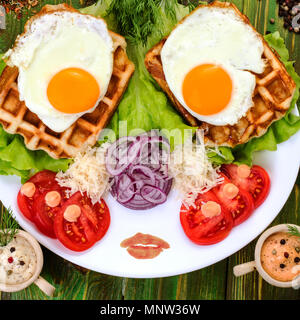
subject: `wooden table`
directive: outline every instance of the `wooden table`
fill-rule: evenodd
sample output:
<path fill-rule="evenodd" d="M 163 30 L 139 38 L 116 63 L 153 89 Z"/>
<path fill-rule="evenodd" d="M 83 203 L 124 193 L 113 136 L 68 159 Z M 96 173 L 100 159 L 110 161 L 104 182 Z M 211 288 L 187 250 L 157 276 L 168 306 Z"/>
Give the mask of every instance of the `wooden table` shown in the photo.
<path fill-rule="evenodd" d="M 240 278 L 234 278 L 232 270 L 233 266 L 253 259 L 255 240 L 249 245 L 230 257 L 210 267 L 187 274 L 165 278 L 149 279 L 129 279 L 110 276 L 78 268 L 44 248 L 45 262 L 42 275 L 57 288 L 54 299 L 158 299 L 264 299 L 287 299 L 300 300 L 300 290 L 274 288 L 265 282 L 256 272 Z M 283 28 L 283 21 L 277 16 L 278 6 L 275 0 L 235 0 L 234 2 L 247 16 L 260 33 L 264 34 L 268 31 L 272 32 L 278 30 L 284 38 L 290 53 L 291 59 L 296 61 L 295 68 L 300 75 L 300 35 L 291 34 Z M 272 225 L 286 222 L 300 225 L 300 175 L 286 204 Z M 22 30 L 24 22 L 9 18 L 9 28 L 4 32 L 0 33 L 0 52 L 6 50 L 14 40 L 17 33 Z M 32 286 L 20 292 L 11 294 L 1 292 L 1 299 L 49 299 L 36 286 Z M 63 2 L 62 1 L 40 1 L 41 4 Z M 81 5 L 77 0 L 71 2 L 77 7 Z M 275 24 L 270 23 L 271 18 L 275 19 Z M 40 10 L 41 5 L 34 9 Z"/>

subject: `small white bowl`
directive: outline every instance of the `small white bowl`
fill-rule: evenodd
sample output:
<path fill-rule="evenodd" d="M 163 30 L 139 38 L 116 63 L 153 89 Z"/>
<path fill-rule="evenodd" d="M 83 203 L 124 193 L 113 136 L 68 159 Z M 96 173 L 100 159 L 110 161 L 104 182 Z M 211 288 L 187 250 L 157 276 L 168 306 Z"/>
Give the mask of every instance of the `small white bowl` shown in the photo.
<path fill-rule="evenodd" d="M 22 283 L 16 284 L 10 284 L 0 283 L 0 291 L 9 292 L 14 292 L 22 290 L 34 283 L 46 294 L 49 296 L 53 296 L 55 289 L 52 285 L 43 278 L 40 275 L 43 265 L 43 253 L 41 248 L 38 242 L 28 233 L 22 230 L 18 230 L 16 235 L 24 238 L 30 243 L 34 250 L 37 258 L 37 263 L 35 271 L 31 278 L 26 281 Z"/>
<path fill-rule="evenodd" d="M 282 282 L 284 281 L 279 281 L 271 277 L 263 268 L 261 264 L 261 250 L 264 243 L 267 238 L 271 235 L 278 232 L 288 232 L 288 225 L 296 227 L 300 231 L 300 227 L 295 225 L 289 224 L 281 224 L 276 226 L 275 226 L 268 229 L 261 235 L 256 244 L 255 251 L 255 260 L 250 262 L 238 265 L 233 268 L 234 275 L 238 277 L 246 274 L 255 270 L 256 269 L 264 280 L 270 284 L 277 287 L 286 288 L 293 288 L 297 289 L 300 285 L 300 276 L 295 277 L 292 281 Z"/>

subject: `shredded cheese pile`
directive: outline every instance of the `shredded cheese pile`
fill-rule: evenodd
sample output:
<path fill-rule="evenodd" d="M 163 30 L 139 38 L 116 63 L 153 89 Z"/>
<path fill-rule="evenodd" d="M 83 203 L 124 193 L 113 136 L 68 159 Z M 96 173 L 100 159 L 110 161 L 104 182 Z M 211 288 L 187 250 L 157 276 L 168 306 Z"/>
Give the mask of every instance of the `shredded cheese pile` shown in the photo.
<path fill-rule="evenodd" d="M 187 142 L 183 145 L 178 145 L 171 154 L 169 166 L 169 173 L 174 179 L 174 188 L 178 190 L 186 207 L 195 206 L 195 201 L 199 193 L 204 193 L 218 184 L 222 182 L 223 178 L 220 177 L 218 173 L 218 168 L 214 168 L 212 164 L 208 159 L 204 141 L 204 130 L 197 130 L 197 143 Z"/>
<path fill-rule="evenodd" d="M 75 157 L 73 162 L 65 173 L 61 172 L 57 173 L 56 179 L 60 186 L 70 188 L 67 192 L 67 196 L 71 196 L 78 191 L 82 193 L 86 192 L 89 197 L 90 197 L 93 204 L 99 201 L 108 191 L 110 187 L 110 182 L 109 184 L 110 176 L 106 170 L 105 159 L 105 155 L 107 150 L 110 145 L 109 143 L 105 143 L 100 146 L 101 147 L 95 148 L 88 147 L 84 153 L 80 153 Z"/>

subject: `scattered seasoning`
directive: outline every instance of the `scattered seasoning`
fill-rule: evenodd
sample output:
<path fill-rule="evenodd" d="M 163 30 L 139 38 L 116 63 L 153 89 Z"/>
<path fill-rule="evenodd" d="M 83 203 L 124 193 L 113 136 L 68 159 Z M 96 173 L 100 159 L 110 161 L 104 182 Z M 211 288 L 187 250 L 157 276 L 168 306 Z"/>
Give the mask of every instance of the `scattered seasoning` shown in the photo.
<path fill-rule="evenodd" d="M 39 4 L 39 0 L 2 0 L 0 4 L 4 7 L 7 14 L 11 12 L 14 12 L 17 16 L 18 20 L 19 19 L 22 17 L 22 13 L 23 9 L 29 10 Z"/>
<path fill-rule="evenodd" d="M 299 263 L 300 262 L 300 258 L 299 257 L 295 257 L 294 261 L 295 263 Z"/>
<path fill-rule="evenodd" d="M 285 245 L 286 243 L 285 239 L 281 239 L 280 242 L 281 245 Z"/>
<path fill-rule="evenodd" d="M 272 251 L 273 256 L 274 255 L 278 254 L 277 253 L 277 252 L 274 248 Z"/>
<path fill-rule="evenodd" d="M 279 13 L 278 13 L 280 17 L 283 17 L 284 21 L 284 28 L 288 29 L 291 32 L 300 33 L 300 1 L 298 0 L 277 0 L 277 3 L 279 3 Z M 296 19 L 296 25 L 297 26 L 293 25 L 293 21 L 295 22 L 294 18 L 298 16 L 299 14 L 299 17 L 298 22 Z"/>
<path fill-rule="evenodd" d="M 15 248 L 13 247 L 12 248 L 11 246 L 10 251 L 12 254 L 15 250 Z"/>
<path fill-rule="evenodd" d="M 22 260 L 20 262 L 21 267 L 22 266 L 26 263 Z"/>
<path fill-rule="evenodd" d="M 8 270 L 7 273 L 8 277 L 9 276 L 14 272 L 12 270 Z"/>
<path fill-rule="evenodd" d="M 11 257 L 9 257 L 8 260 L 9 263 L 12 263 L 13 262 L 13 258 Z"/>
<path fill-rule="evenodd" d="M 284 252 L 284 257 L 287 258 L 289 257 L 289 253 L 288 252 Z"/>
<path fill-rule="evenodd" d="M 298 253 L 300 253 L 300 247 L 295 247 L 295 251 Z"/>
<path fill-rule="evenodd" d="M 285 268 L 285 264 L 280 264 L 280 268 L 283 269 Z"/>

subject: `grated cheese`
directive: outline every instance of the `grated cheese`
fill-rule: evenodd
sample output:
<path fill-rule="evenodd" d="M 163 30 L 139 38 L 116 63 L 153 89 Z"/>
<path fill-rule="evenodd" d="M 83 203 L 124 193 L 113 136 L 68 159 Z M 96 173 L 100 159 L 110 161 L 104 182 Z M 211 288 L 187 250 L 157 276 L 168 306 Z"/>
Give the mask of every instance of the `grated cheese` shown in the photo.
<path fill-rule="evenodd" d="M 204 130 L 197 130 L 197 140 L 196 144 L 191 141 L 187 142 L 183 145 L 176 146 L 170 157 L 169 172 L 174 179 L 174 188 L 178 190 L 186 207 L 195 206 L 195 201 L 199 193 L 204 193 L 223 181 L 223 178 L 218 175 L 218 168 L 214 168 L 212 164 L 209 160 L 207 154 L 204 141 Z"/>
<path fill-rule="evenodd" d="M 110 187 L 110 176 L 106 170 L 105 159 L 105 155 L 110 143 L 105 143 L 100 146 L 101 147 L 95 148 L 88 147 L 83 153 L 79 153 L 74 159 L 74 162 L 71 164 L 66 172 L 59 172 L 56 177 L 56 179 L 60 186 L 70 188 L 67 192 L 67 196 L 69 197 L 78 191 L 82 193 L 86 192 L 89 197 L 90 197 L 93 204 L 99 201 L 108 191 Z"/>

